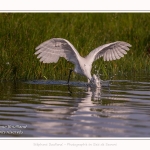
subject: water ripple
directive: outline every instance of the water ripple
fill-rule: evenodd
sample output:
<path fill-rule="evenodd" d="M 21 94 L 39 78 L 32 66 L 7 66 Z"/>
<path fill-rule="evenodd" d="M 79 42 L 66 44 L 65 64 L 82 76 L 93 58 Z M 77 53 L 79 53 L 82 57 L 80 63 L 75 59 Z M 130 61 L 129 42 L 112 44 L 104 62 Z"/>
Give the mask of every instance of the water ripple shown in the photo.
<path fill-rule="evenodd" d="M 145 81 L 139 82 L 132 82 L 128 80 L 122 80 L 108 81 L 105 83 L 111 82 L 110 86 L 104 86 L 100 89 L 90 88 L 86 87 L 84 82 L 72 82 L 69 88 L 65 81 L 58 82 L 54 81 L 37 81 L 30 81 L 25 83 L 21 82 L 0 84 L 1 93 L 0 100 L 0 118 L 1 122 L 0 127 L 0 137 L 7 137 L 15 136 L 20 137 L 149 137 L 150 133 L 149 129 L 150 127 L 150 91 L 149 87 L 150 83 Z M 14 125 L 26 126 L 26 128 L 5 128 L 9 125 Z M 19 134 L 13 134 L 7 131 L 23 131 Z"/>

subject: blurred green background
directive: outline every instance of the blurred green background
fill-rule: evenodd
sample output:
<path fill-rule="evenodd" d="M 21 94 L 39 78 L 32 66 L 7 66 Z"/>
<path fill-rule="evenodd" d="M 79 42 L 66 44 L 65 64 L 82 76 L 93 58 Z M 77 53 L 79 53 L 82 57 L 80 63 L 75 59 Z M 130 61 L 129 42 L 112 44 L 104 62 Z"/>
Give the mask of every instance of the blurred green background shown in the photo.
<path fill-rule="evenodd" d="M 114 61 L 110 62 L 104 62 L 102 58 L 93 63 L 92 73 L 98 72 L 97 73 L 101 74 L 102 79 L 108 79 L 115 74 L 120 77 L 128 76 L 126 77 L 135 76 L 141 74 L 149 75 L 150 71 L 150 13 L 0 13 L 0 80 L 26 80 L 39 79 L 62 80 L 67 80 L 69 69 L 75 67 L 69 62 L 68 62 L 63 58 L 59 59 L 58 63 L 46 64 L 40 63 L 34 54 L 35 48 L 41 43 L 51 38 L 56 37 L 64 38 L 68 40 L 72 43 L 82 56 L 86 56 L 90 51 L 101 45 L 111 42 L 120 41 L 124 41 L 129 43 L 132 45 L 131 49 L 125 57 L 119 60 Z M 86 78 L 81 76 L 74 73 L 71 78 L 71 80 L 86 80 Z"/>

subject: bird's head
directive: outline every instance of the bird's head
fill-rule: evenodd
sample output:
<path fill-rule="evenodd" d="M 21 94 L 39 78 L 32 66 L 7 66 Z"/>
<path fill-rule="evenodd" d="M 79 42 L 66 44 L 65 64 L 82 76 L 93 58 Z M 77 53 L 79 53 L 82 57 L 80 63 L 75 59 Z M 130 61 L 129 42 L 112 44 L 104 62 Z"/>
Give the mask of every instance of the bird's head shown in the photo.
<path fill-rule="evenodd" d="M 85 75 L 90 81 L 92 77 L 91 74 L 91 68 L 92 68 L 91 64 L 85 63 L 84 64 L 83 63 L 81 67 L 82 71 L 83 75 Z"/>

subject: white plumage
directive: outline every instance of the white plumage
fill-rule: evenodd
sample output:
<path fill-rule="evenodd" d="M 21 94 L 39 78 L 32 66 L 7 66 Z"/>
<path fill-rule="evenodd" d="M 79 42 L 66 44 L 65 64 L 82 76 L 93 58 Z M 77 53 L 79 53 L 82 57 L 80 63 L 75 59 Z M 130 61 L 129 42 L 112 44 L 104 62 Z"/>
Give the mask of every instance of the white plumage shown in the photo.
<path fill-rule="evenodd" d="M 92 51 L 85 57 L 81 57 L 77 50 L 76 49 L 68 40 L 61 38 L 53 38 L 51 39 L 46 41 L 41 44 L 37 47 L 36 46 L 36 50 L 35 54 L 39 56 L 36 57 L 39 58 L 41 62 L 46 63 L 56 63 L 59 59 L 60 57 L 64 57 L 66 60 L 71 62 L 75 65 L 74 72 L 78 73 L 85 76 L 90 80 L 87 81 L 91 81 L 92 77 L 91 75 L 92 63 L 98 59 L 102 57 L 103 57 L 104 61 L 110 61 L 114 60 L 119 59 L 125 55 L 131 46 L 130 44 L 122 41 L 118 41 L 103 45 L 98 47 Z"/>

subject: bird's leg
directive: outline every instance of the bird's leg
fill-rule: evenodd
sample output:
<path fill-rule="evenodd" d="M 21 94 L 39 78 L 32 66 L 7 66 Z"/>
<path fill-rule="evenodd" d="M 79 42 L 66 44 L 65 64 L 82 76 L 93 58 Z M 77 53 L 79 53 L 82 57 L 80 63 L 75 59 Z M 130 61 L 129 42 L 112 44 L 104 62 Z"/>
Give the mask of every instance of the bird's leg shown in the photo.
<path fill-rule="evenodd" d="M 70 68 L 68 80 L 67 84 L 69 84 L 70 78 L 70 76 L 73 70 L 71 69 Z"/>
<path fill-rule="evenodd" d="M 68 91 L 70 92 L 70 96 L 72 93 L 69 83 L 68 86 Z"/>

